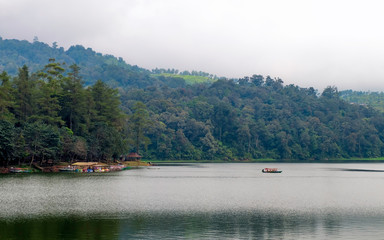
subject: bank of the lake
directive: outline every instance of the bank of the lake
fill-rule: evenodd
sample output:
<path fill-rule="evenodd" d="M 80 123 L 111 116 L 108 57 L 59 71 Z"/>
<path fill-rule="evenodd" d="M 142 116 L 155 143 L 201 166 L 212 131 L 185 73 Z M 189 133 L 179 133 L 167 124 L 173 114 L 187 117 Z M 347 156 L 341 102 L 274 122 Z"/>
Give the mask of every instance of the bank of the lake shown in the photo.
<path fill-rule="evenodd" d="M 129 167 L 135 167 L 153 165 L 183 164 L 211 163 L 384 163 L 384 157 L 379 157 L 375 158 L 341 158 L 327 159 L 315 160 L 311 159 L 305 160 L 279 159 L 257 159 L 235 160 L 143 160 L 138 164 L 134 163 L 126 165 Z M 0 167 L 0 174 L 4 174 L 11 173 L 10 170 L 12 168 L 20 168 L 27 169 L 27 173 L 48 172 L 59 172 L 59 168 L 70 165 L 71 164 L 62 162 L 61 164 L 47 167 L 41 167 L 37 166 L 21 165 L 5 167 Z"/>
<path fill-rule="evenodd" d="M 4 167 L 0 167 L 0 173 L 4 174 L 13 173 L 34 173 L 38 172 L 47 173 L 70 172 L 77 172 L 75 173 L 85 172 L 89 173 L 96 172 L 107 172 L 127 170 L 133 168 L 137 168 L 150 166 L 152 163 L 144 161 L 138 160 L 137 161 L 133 161 L 111 162 L 107 163 L 99 162 L 77 162 L 71 163 L 61 162 L 58 164 L 47 166 L 40 166 L 35 163 L 31 165 L 21 165 Z"/>
<path fill-rule="evenodd" d="M 269 158 L 265 159 L 258 159 L 236 160 L 150 160 L 150 162 L 155 164 L 170 163 L 380 163 L 384 163 L 384 157 L 379 157 L 375 158 L 343 158 L 321 159 L 300 159 L 302 160 L 294 159 L 273 159 Z"/>

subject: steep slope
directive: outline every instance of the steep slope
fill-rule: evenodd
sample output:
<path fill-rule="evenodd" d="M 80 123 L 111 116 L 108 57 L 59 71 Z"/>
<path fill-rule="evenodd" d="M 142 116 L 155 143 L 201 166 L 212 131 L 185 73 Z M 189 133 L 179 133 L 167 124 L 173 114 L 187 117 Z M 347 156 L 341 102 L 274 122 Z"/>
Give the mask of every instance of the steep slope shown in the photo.
<path fill-rule="evenodd" d="M 156 78 L 151 78 L 150 73 L 148 70 L 127 64 L 122 58 L 117 58 L 111 55 L 105 55 L 96 52 L 90 48 L 86 48 L 80 45 L 72 46 L 66 51 L 61 47 L 59 48 L 55 45 L 51 47 L 47 44 L 42 42 L 36 41 L 32 43 L 25 41 L 4 39 L 0 38 L 0 71 L 5 71 L 11 75 L 16 75 L 20 67 L 24 65 L 28 66 L 31 72 L 35 72 L 42 69 L 49 61 L 49 59 L 54 59 L 58 62 L 68 65 L 76 64 L 81 68 L 80 73 L 87 86 L 91 85 L 98 80 L 102 80 L 112 87 L 125 87 L 127 86 L 142 87 L 153 85 L 157 80 Z"/>

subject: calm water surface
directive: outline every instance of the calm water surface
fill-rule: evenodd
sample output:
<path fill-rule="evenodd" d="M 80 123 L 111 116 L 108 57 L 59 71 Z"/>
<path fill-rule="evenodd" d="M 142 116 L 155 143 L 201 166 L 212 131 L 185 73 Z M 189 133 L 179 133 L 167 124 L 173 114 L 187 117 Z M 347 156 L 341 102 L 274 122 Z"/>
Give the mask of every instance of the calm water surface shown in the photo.
<path fill-rule="evenodd" d="M 44 174 L 6 175 L 0 176 L 0 239 L 364 239 L 384 239 L 384 171 L 384 164 L 287 164 L 235 163 L 233 164 L 191 164 L 171 166 L 159 166 L 113 173 L 73 174 Z M 261 169 L 265 167 L 276 167 L 284 171 L 280 174 L 262 174 Z"/>

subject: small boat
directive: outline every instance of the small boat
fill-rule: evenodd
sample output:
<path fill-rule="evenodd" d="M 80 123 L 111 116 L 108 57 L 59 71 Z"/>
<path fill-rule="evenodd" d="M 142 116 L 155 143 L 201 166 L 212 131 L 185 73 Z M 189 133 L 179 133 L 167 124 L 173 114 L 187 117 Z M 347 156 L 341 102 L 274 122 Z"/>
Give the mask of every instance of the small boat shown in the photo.
<path fill-rule="evenodd" d="M 60 172 L 75 172 L 76 169 L 74 167 L 68 166 L 69 167 L 64 167 L 59 169 Z"/>
<path fill-rule="evenodd" d="M 15 168 L 11 167 L 9 171 L 9 172 L 14 173 L 30 173 L 31 171 L 30 169 L 26 168 Z"/>
<path fill-rule="evenodd" d="M 276 169 L 278 168 L 266 168 L 262 169 L 262 172 L 265 173 L 280 173 L 283 171 Z"/>

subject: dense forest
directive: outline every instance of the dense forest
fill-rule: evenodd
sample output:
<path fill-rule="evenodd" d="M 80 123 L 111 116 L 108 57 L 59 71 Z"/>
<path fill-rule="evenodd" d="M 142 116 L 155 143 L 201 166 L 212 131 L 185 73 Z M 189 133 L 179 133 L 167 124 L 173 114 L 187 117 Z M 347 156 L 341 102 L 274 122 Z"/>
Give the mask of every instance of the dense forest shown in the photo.
<path fill-rule="evenodd" d="M 156 77 L 152 77 L 152 71 L 147 70 L 136 66 L 129 65 L 121 58 L 117 58 L 111 55 L 105 55 L 95 52 L 90 48 L 86 48 L 80 45 L 72 46 L 67 50 L 57 46 L 57 43 L 53 43 L 51 46 L 36 39 L 31 43 L 25 40 L 22 41 L 13 39 L 2 39 L 0 36 L 0 72 L 5 71 L 10 75 L 17 75 L 19 68 L 24 65 L 28 66 L 30 72 L 35 72 L 40 71 L 47 63 L 48 59 L 53 59 L 68 66 L 75 64 L 80 68 L 79 73 L 83 80 L 85 87 L 94 84 L 97 80 L 101 80 L 111 87 L 116 88 L 122 88 L 129 87 L 142 88 L 150 86 L 173 85 L 178 86 L 185 83 L 181 76 L 183 72 L 180 72 L 179 76 L 174 74 L 170 77 L 164 76 Z M 164 70 L 155 69 L 155 73 L 164 72 Z M 172 72 L 171 70 L 166 70 L 167 73 Z"/>
<path fill-rule="evenodd" d="M 78 65 L 71 65 L 68 74 L 64 76 L 64 68 L 52 59 L 43 70 L 30 74 L 26 65 L 19 69 L 18 75 L 12 79 L 4 70 L 0 76 L 0 159 L 2 165 L 31 163 L 38 161 L 42 164 L 48 162 L 56 161 L 91 160 L 109 160 L 118 157 L 117 154 L 124 151 L 127 145 L 123 140 L 121 129 L 124 124 L 125 117 L 120 108 L 120 99 L 117 91 L 109 87 L 101 81 L 97 81 L 92 87 L 84 88 L 82 81 L 78 74 L 79 69 Z"/>
<path fill-rule="evenodd" d="M 384 148 L 383 141 L 383 115 L 375 110 L 365 106 L 350 104 L 340 99 L 336 87 L 328 87 L 318 96 L 313 88 L 302 88 L 292 85 L 284 86 L 282 80 L 255 75 L 249 78 L 240 79 L 237 83 L 230 80 L 220 80 L 210 85 L 194 85 L 179 89 L 162 88 L 138 89 L 127 90 L 121 97 L 123 106 L 128 106 L 138 100 L 147 105 L 151 118 L 158 126 L 150 129 L 148 133 L 152 143 L 149 147 L 147 154 L 154 158 L 167 159 L 247 159 L 264 158 L 313 160 L 335 158 L 366 157 L 377 157 L 382 156 Z M 162 128 L 162 132 L 152 132 Z"/>
<path fill-rule="evenodd" d="M 132 151 L 138 151 L 145 159 L 168 160 L 238 160 L 267 159 L 311 161 L 340 158 L 369 158 L 384 156 L 384 114 L 368 106 L 348 103 L 342 99 L 336 87 L 328 87 L 321 94 L 312 88 L 303 88 L 293 85 L 285 85 L 281 79 L 258 75 L 236 79 L 223 79 L 201 72 L 193 72 L 197 76 L 212 79 L 189 85 L 181 75 L 189 74 L 172 70 L 157 70 L 150 71 L 128 65 L 121 60 L 121 65 L 114 63 L 116 70 L 104 71 L 99 69 L 109 59 L 119 60 L 111 56 L 105 56 L 78 46 L 79 58 L 90 52 L 104 63 L 74 62 L 69 59 L 47 59 L 41 69 L 33 70 L 26 64 L 34 61 L 30 58 L 16 56 L 27 59 L 20 62 L 12 62 L 14 58 L 0 58 L 3 71 L 0 76 L 0 159 L 2 165 L 38 162 L 50 162 L 84 160 L 95 160 L 110 161 Z M 16 44 L 10 49 L 18 49 L 19 45 L 28 45 L 33 49 L 34 55 L 39 55 L 35 47 L 43 43 L 12 40 L 0 40 L 0 56 L 7 56 L 8 48 L 1 45 L 6 41 Z M 21 63 L 16 73 L 4 63 Z M 43 52 L 58 51 L 57 47 L 45 45 Z M 27 47 L 22 52 L 33 51 Z M 42 66 L 38 60 L 36 66 Z M 82 66 L 88 68 L 84 72 Z"/>

